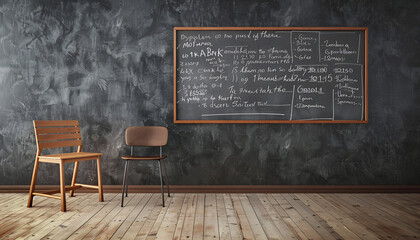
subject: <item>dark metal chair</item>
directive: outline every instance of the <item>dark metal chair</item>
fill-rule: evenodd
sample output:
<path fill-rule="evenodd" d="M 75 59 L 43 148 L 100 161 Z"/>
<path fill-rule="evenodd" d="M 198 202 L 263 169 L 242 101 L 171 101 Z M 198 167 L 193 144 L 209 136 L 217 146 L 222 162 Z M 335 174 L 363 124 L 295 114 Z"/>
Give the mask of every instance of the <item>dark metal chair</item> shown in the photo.
<path fill-rule="evenodd" d="M 127 197 L 128 195 L 128 161 L 138 161 L 149 160 L 158 161 L 160 177 L 162 197 L 162 205 L 164 208 L 164 194 L 162 170 L 162 164 L 164 169 L 165 177 L 165 182 L 167 186 L 168 196 L 170 198 L 170 192 L 167 177 L 166 171 L 166 167 L 162 160 L 168 156 L 162 154 L 162 147 L 167 144 L 168 136 L 168 132 L 167 128 L 163 127 L 153 126 L 138 126 L 136 127 L 130 127 L 126 129 L 125 136 L 126 143 L 131 149 L 130 155 L 121 157 L 125 160 L 125 165 L 123 181 L 122 190 L 122 196 L 121 207 L 123 207 L 124 197 L 124 191 Z M 160 147 L 160 152 L 159 156 L 134 156 L 134 147 Z"/>

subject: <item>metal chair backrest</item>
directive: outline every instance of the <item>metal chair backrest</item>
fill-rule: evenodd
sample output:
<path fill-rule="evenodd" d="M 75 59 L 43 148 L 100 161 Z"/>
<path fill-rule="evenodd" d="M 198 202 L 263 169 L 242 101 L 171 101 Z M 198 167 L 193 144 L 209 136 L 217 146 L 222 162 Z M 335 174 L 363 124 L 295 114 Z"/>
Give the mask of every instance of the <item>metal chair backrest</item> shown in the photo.
<path fill-rule="evenodd" d="M 135 127 L 130 127 L 126 129 L 125 139 L 128 146 L 143 146 L 147 147 L 160 146 L 166 146 L 168 139 L 168 131 L 166 127 L 154 126 L 137 126 Z"/>
<path fill-rule="evenodd" d="M 79 152 L 82 145 L 80 130 L 78 120 L 58 120 L 54 121 L 44 120 L 35 120 L 33 121 L 35 133 L 37 146 L 38 150 L 50 148 L 68 147 L 73 146 L 79 146 Z"/>

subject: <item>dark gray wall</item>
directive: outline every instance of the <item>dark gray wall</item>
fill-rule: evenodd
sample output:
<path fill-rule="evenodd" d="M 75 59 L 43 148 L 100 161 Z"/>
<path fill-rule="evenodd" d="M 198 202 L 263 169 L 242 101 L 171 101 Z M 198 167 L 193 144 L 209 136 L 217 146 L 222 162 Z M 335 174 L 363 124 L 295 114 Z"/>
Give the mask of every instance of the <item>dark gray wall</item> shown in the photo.
<path fill-rule="evenodd" d="M 0 185 L 30 184 L 36 148 L 32 120 L 80 119 L 85 150 L 103 152 L 103 184 L 121 184 L 123 164 L 119 157 L 129 151 L 123 142 L 125 127 L 136 125 L 164 125 L 170 129 L 169 143 L 165 150 L 168 155 L 168 173 L 171 184 L 420 184 L 420 1 L 285 0 L 245 1 L 210 0 L 182 1 L 32 1 L 2 1 L 0 8 Z M 173 124 L 173 26 L 369 26 L 369 124 Z M 152 165 L 132 164 L 129 181 L 133 184 L 158 184 L 157 169 Z M 38 184 L 58 184 L 58 167 L 50 164 L 41 164 Z M 81 165 L 79 177 L 82 181 L 94 183 L 96 176 L 95 164 L 86 162 Z M 69 180 L 73 167 L 70 163 L 66 168 Z"/>

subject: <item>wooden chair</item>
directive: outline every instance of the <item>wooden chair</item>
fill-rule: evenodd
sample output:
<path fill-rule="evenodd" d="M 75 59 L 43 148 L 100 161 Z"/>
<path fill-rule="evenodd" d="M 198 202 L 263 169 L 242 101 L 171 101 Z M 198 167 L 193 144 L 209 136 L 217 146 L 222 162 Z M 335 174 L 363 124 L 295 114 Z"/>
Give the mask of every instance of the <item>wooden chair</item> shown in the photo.
<path fill-rule="evenodd" d="M 103 192 L 100 160 L 102 153 L 95 153 L 81 152 L 82 146 L 82 142 L 78 120 L 39 121 L 39 120 L 33 121 L 35 132 L 37 147 L 34 169 L 29 193 L 29 197 L 27 207 L 32 207 L 33 196 L 40 196 L 61 199 L 61 211 L 66 212 L 66 206 L 65 191 L 70 190 L 69 196 L 72 197 L 75 189 L 83 188 L 88 188 L 97 189 L 99 193 L 99 201 L 103 203 Z M 59 164 L 60 170 L 60 189 L 43 192 L 34 192 L 38 170 L 39 162 Z M 98 185 L 77 184 L 76 180 L 79 163 L 81 161 L 85 161 L 88 160 L 96 160 L 97 164 Z M 49 148 L 70 147 L 73 146 L 78 146 L 77 152 L 66 153 L 47 155 L 41 155 L 41 150 Z M 75 163 L 73 172 L 73 176 L 70 187 L 65 187 L 65 180 L 64 163 Z M 53 195 L 60 192 L 61 196 Z"/>
<path fill-rule="evenodd" d="M 159 165 L 160 180 L 161 184 L 162 201 L 162 205 L 164 208 L 164 193 L 162 177 L 162 164 L 163 164 L 165 176 L 165 182 L 167 186 L 168 196 L 170 198 L 170 193 L 169 186 L 167 178 L 166 169 L 165 165 L 162 160 L 168 156 L 162 154 L 162 147 L 167 144 L 168 136 L 168 132 L 167 128 L 163 127 L 153 126 L 140 126 L 138 127 L 130 127 L 126 129 L 125 137 L 126 143 L 131 148 L 131 152 L 129 156 L 124 156 L 121 158 L 125 160 L 125 166 L 123 179 L 122 192 L 122 196 L 121 207 L 123 207 L 124 195 L 124 189 L 127 197 L 128 191 L 128 161 L 140 161 L 149 160 L 158 161 Z M 159 156 L 135 156 L 133 151 L 133 147 L 159 147 L 160 152 Z"/>

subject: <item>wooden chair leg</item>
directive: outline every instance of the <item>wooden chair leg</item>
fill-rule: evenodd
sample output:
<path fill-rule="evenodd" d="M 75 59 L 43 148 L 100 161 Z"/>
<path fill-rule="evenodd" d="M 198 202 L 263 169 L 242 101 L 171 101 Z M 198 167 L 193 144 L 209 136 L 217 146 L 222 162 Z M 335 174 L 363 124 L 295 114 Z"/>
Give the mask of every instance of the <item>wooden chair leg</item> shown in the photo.
<path fill-rule="evenodd" d="M 98 186 L 99 198 L 99 202 L 103 202 L 104 201 L 103 196 L 103 189 L 102 182 L 101 165 L 100 160 L 101 160 L 99 156 L 97 159 L 97 166 L 98 182 Z"/>
<path fill-rule="evenodd" d="M 75 186 L 77 175 L 78 170 L 79 162 L 75 162 L 73 174 L 71 185 L 72 187 Z M 73 197 L 74 195 L 74 191 L 76 191 L 72 189 L 69 194 L 69 197 Z"/>
<path fill-rule="evenodd" d="M 38 169 L 39 165 L 38 155 L 37 153 L 37 158 L 36 156 L 33 172 L 33 174 L 30 187 L 29 195 L 28 200 L 27 207 L 32 207 L 33 197 L 33 193 L 35 189 L 36 182 Z"/>
<path fill-rule="evenodd" d="M 66 212 L 66 207 L 65 190 L 65 180 L 64 163 L 62 162 L 58 165 L 60 165 L 60 184 L 61 202 L 61 210 L 62 212 Z"/>

